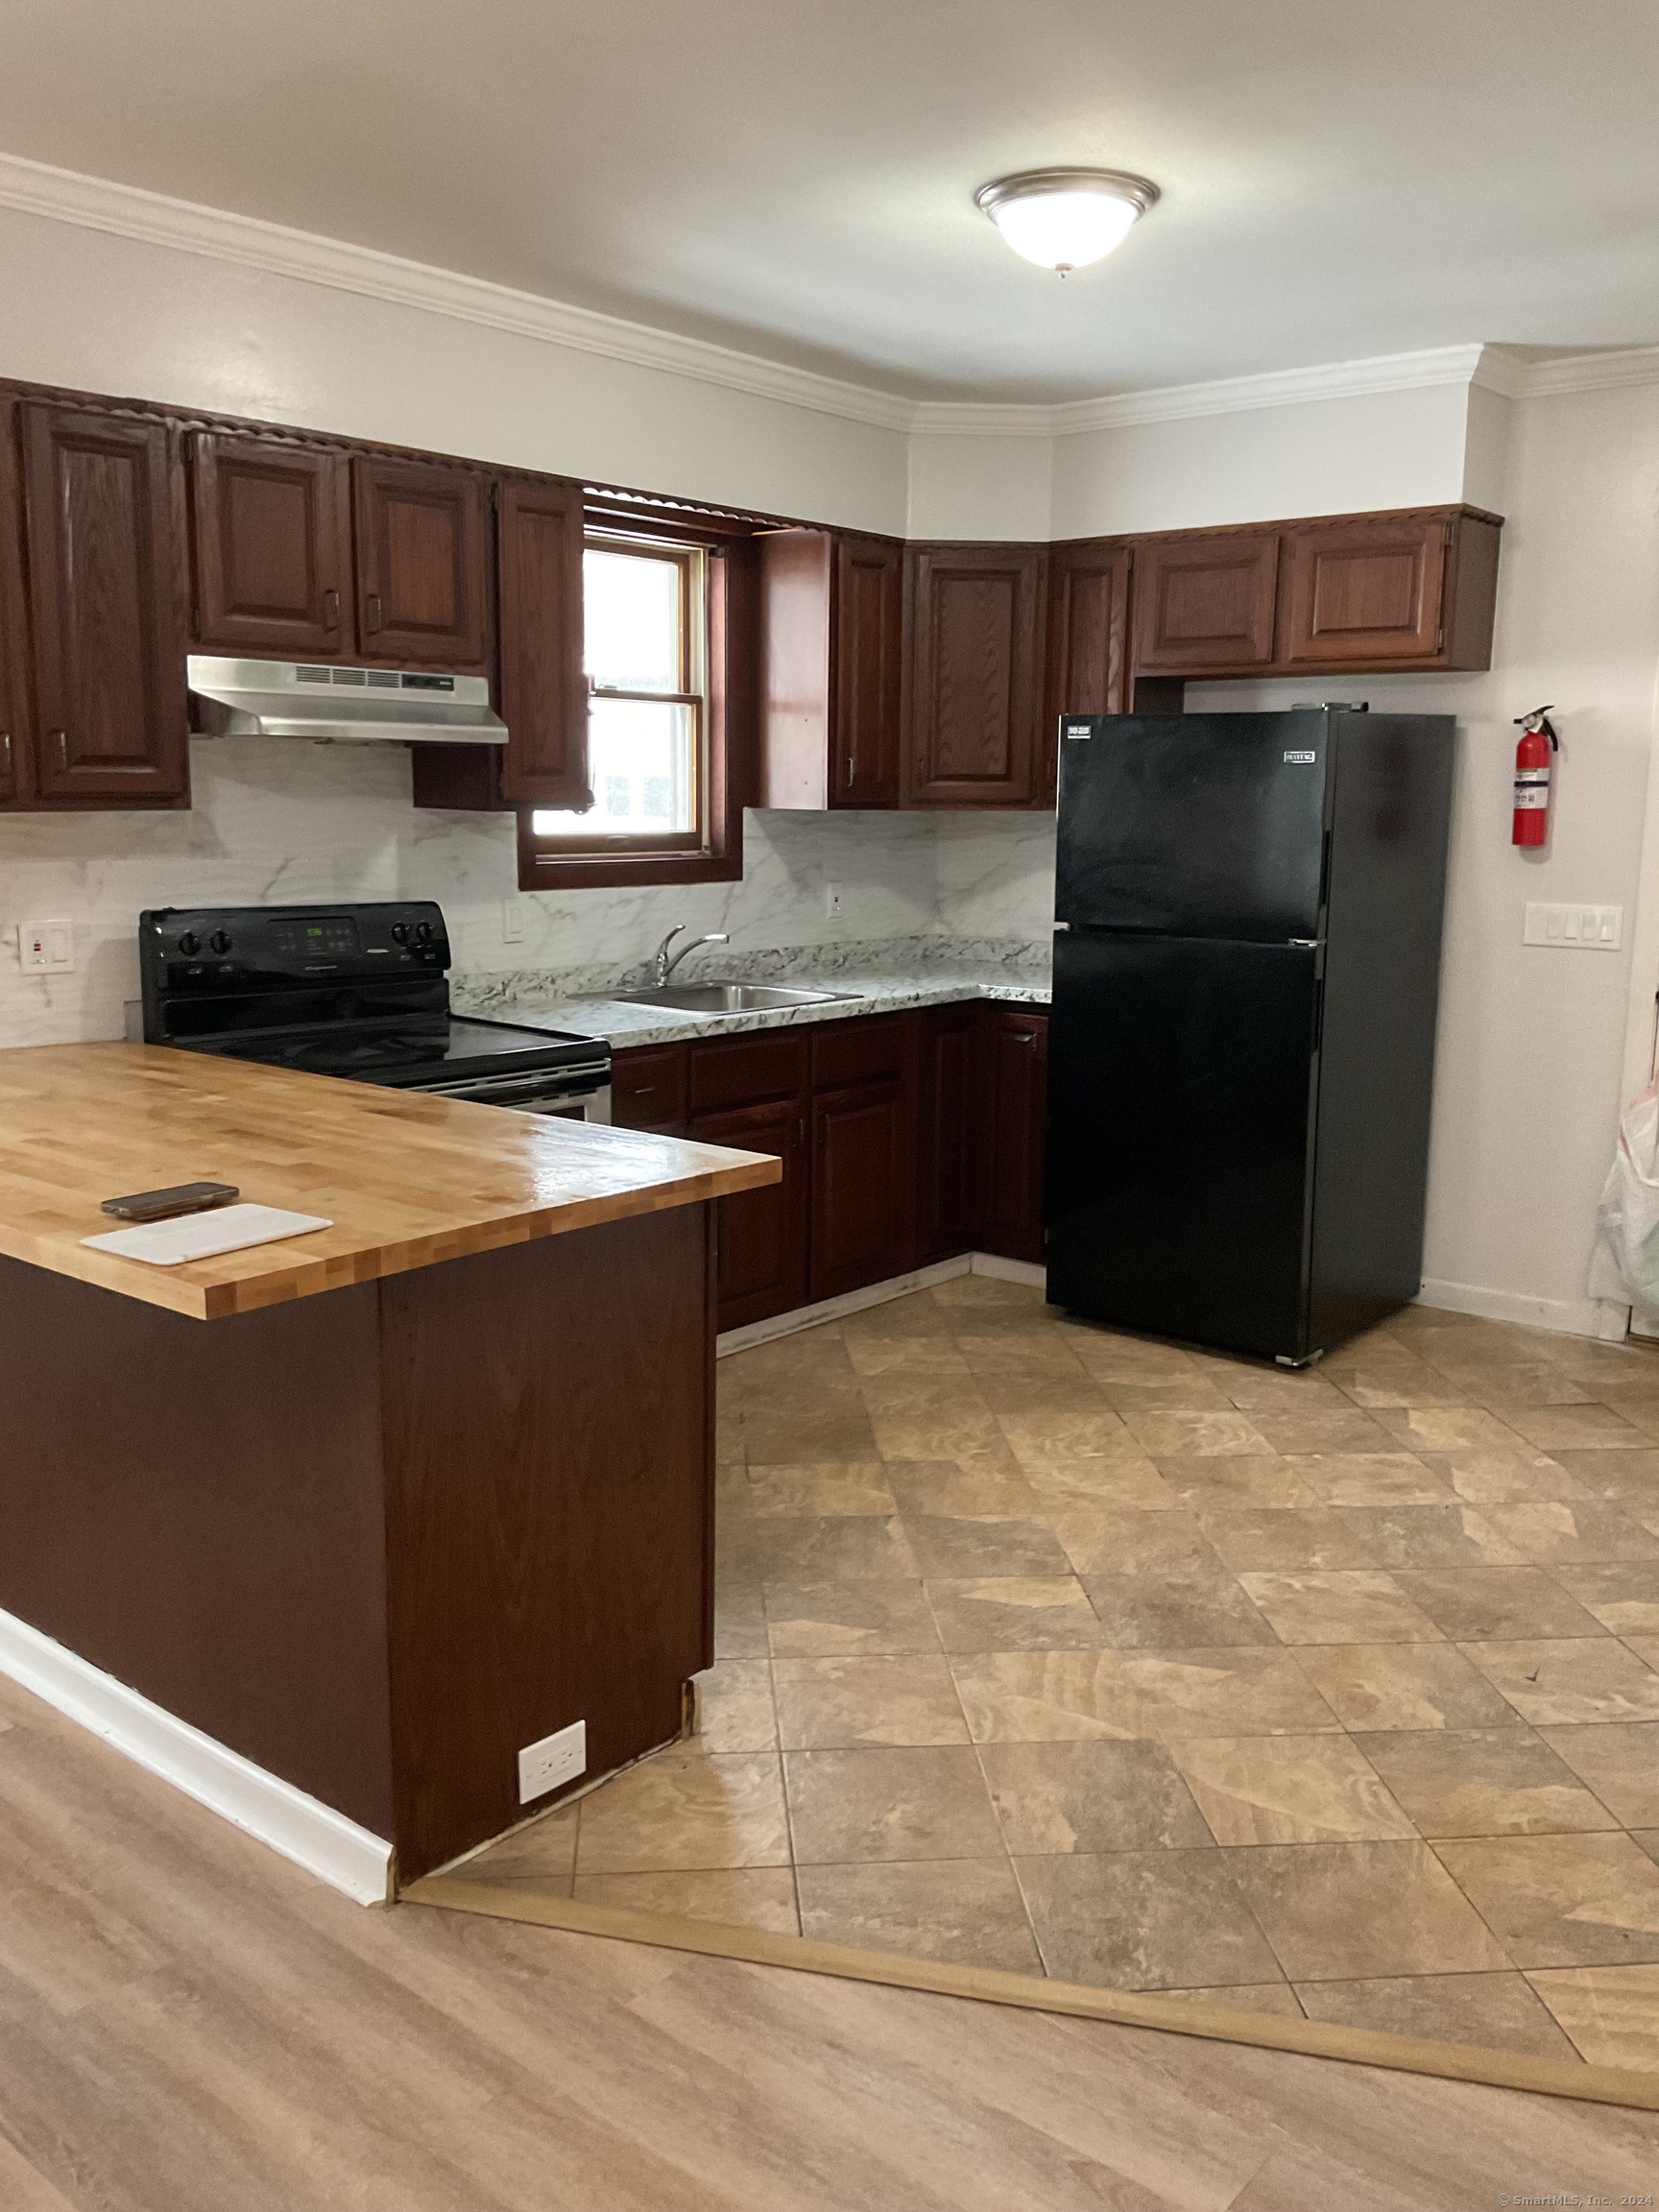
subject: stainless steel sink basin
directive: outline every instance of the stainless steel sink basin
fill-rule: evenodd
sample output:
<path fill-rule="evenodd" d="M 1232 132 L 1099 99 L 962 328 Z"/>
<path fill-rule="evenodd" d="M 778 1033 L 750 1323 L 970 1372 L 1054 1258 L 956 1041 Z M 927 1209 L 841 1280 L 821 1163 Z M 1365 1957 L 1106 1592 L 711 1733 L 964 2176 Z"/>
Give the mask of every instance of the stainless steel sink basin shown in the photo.
<path fill-rule="evenodd" d="M 854 999 L 860 995 L 822 990 L 718 981 L 676 984 L 609 994 L 615 1000 L 703 1014 L 728 1015 L 830 1003 Z"/>

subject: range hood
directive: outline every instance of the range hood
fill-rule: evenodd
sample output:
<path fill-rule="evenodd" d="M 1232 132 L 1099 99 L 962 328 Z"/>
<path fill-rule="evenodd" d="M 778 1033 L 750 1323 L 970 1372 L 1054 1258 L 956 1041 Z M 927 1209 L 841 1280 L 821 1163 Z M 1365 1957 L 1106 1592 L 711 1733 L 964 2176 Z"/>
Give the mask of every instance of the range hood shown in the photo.
<path fill-rule="evenodd" d="M 504 744 L 509 733 L 490 707 L 488 681 L 482 676 L 327 664 L 190 656 L 185 662 L 193 731 L 207 735 L 260 735 L 335 742 Z"/>

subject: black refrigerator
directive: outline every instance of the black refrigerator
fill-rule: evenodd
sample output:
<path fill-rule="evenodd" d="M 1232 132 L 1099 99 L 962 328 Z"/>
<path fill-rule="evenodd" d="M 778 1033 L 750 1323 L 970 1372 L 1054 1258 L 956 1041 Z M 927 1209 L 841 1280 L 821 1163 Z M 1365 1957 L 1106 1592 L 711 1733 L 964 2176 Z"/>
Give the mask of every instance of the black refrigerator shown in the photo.
<path fill-rule="evenodd" d="M 1048 1298 L 1077 1316 L 1298 1365 L 1411 1300 L 1419 1283 L 1455 724 L 1452 718 L 1301 708 L 1284 712 L 1062 716 L 1046 1198 Z"/>

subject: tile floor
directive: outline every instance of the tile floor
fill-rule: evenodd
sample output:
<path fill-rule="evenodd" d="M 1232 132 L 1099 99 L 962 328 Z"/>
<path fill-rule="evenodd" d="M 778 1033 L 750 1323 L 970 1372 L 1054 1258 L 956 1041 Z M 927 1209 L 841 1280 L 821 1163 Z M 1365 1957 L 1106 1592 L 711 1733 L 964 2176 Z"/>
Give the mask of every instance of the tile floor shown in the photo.
<path fill-rule="evenodd" d="M 1659 2068 L 1659 1356 L 1415 1308 L 1299 1375 L 1070 1323 L 1025 1287 L 968 1276 L 721 1362 L 718 1664 L 704 1679 L 704 1730 L 483 1853 L 459 1872 L 569 1896 L 1125 1988 L 1219 1996 L 1244 2007 L 1595 2063 Z"/>

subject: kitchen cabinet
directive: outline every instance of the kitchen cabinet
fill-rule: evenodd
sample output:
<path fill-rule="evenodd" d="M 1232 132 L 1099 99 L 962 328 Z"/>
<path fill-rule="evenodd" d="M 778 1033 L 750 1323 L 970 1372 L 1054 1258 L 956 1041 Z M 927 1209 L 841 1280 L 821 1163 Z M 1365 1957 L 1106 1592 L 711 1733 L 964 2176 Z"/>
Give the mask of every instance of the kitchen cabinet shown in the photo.
<path fill-rule="evenodd" d="M 662 1136 L 684 1136 L 687 1110 L 688 1048 L 685 1043 L 617 1051 L 613 1056 L 612 1070 L 612 1119 L 615 1125 Z"/>
<path fill-rule="evenodd" d="M 1044 1174 L 1046 1127 L 1046 1077 L 1047 1014 L 1014 1005 L 986 1002 L 980 1008 L 973 1112 L 980 1144 L 977 1182 L 980 1207 L 976 1239 L 978 1248 L 1017 1260 L 1040 1262 L 1044 1252 Z"/>
<path fill-rule="evenodd" d="M 1097 541 L 1058 544 L 1051 550 L 1046 625 L 1046 684 L 1043 729 L 1043 758 L 1038 787 L 1046 805 L 1054 802 L 1056 790 L 1058 722 L 1064 713 L 1116 713 L 1129 710 L 1127 636 L 1131 550 L 1125 541 Z"/>
<path fill-rule="evenodd" d="M 799 1030 L 699 1042 L 690 1047 L 687 1134 L 696 1141 L 775 1155 L 783 1163 L 781 1182 L 719 1203 L 716 1225 L 718 1326 L 722 1332 L 742 1327 L 807 1303 L 810 1157 L 808 1148 L 807 1040 Z"/>
<path fill-rule="evenodd" d="M 823 1024 L 812 1032 L 812 1140 L 809 1292 L 814 1302 L 902 1274 L 910 1263 L 914 1215 L 914 1022 L 902 1016 L 885 1016 Z"/>
<path fill-rule="evenodd" d="M 922 807 L 1028 807 L 1038 801 L 1042 759 L 1043 665 L 1042 643 L 1047 566 L 1047 547 L 1022 544 L 920 544 L 906 548 L 905 624 L 908 689 L 903 789 L 905 805 Z"/>
<path fill-rule="evenodd" d="M 352 460 L 356 559 L 357 634 L 363 658 L 377 661 L 427 663 L 457 672 L 488 672 L 488 519 L 486 479 L 481 472 L 458 465 L 360 455 Z"/>
<path fill-rule="evenodd" d="M 30 776 L 32 799 L 40 804 L 187 804 L 188 767 L 181 476 L 173 433 L 162 420 L 83 405 L 30 399 L 19 408 L 35 710 Z"/>
<path fill-rule="evenodd" d="M 1266 666 L 1273 659 L 1280 539 L 1276 529 L 1195 533 L 1139 541 L 1134 555 L 1134 665 L 1137 674 L 1186 676 L 1210 671 L 1243 671 Z"/>
<path fill-rule="evenodd" d="M 973 1125 L 974 1045 L 980 1006 L 970 1002 L 924 1009 L 919 1018 L 917 1133 L 917 1257 L 923 1264 L 973 1248 L 975 1224 Z"/>
<path fill-rule="evenodd" d="M 194 566 L 193 634 L 203 650 L 241 656 L 327 660 L 351 654 L 352 559 L 349 464 L 347 453 L 259 434 L 195 431 L 187 441 Z"/>
<path fill-rule="evenodd" d="M 584 504 L 581 485 L 553 478 L 510 477 L 501 482 L 496 496 L 500 710 L 510 734 L 500 761 L 501 790 L 508 803 L 577 808 L 590 802 L 588 769 L 588 690 L 583 662 L 583 604 Z"/>
<path fill-rule="evenodd" d="M 26 745 L 30 728 L 22 539 L 22 507 L 16 449 L 16 405 L 0 395 L 0 806 L 14 804 L 25 791 Z"/>
<path fill-rule="evenodd" d="M 1287 667 L 1372 670 L 1390 668 L 1483 669 L 1490 666 L 1500 527 L 1497 518 L 1474 510 L 1439 510 L 1393 515 L 1368 515 L 1291 524 L 1285 533 L 1278 660 Z"/>
<path fill-rule="evenodd" d="M 799 528 L 767 533 L 759 541 L 762 616 L 763 691 L 762 802 L 766 806 L 808 808 L 891 808 L 902 800 L 901 756 L 903 546 L 895 540 Z"/>

